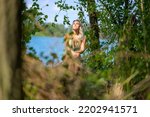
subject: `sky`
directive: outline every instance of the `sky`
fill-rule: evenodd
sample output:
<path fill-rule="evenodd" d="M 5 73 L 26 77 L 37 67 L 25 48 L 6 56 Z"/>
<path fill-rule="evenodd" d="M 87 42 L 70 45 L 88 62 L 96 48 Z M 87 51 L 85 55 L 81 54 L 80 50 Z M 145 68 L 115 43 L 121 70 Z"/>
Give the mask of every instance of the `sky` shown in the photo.
<path fill-rule="evenodd" d="M 57 0 L 38 0 L 38 4 L 40 5 L 40 8 L 42 8 L 42 12 L 46 15 L 48 15 L 48 18 L 46 22 L 54 22 L 54 19 L 55 15 L 59 13 L 59 15 L 57 19 L 58 19 L 58 22 L 56 23 L 63 24 L 63 19 L 64 15 L 68 16 L 70 21 L 71 22 L 76 19 L 78 19 L 77 11 L 71 10 L 67 11 L 69 12 L 61 11 L 59 10 L 59 9 L 55 4 L 56 1 L 59 1 Z M 77 0 L 66 0 L 66 3 L 70 4 L 68 5 L 72 5 L 76 6 L 75 5 L 74 1 L 79 1 Z M 25 0 L 27 7 L 31 7 L 33 2 L 31 1 L 33 0 Z M 49 6 L 46 6 L 47 3 Z M 60 13 L 58 12 L 60 11 Z"/>

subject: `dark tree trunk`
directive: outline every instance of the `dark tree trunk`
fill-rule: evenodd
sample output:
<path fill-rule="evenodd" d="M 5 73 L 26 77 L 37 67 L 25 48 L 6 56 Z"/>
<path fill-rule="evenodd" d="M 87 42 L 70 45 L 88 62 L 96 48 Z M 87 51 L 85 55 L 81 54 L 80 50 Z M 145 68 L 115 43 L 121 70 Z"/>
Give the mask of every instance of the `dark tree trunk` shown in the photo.
<path fill-rule="evenodd" d="M 150 1 L 144 0 L 143 0 L 143 4 L 141 1 L 141 5 L 143 6 L 142 13 L 143 11 L 143 25 L 144 39 L 144 43 L 145 47 L 144 45 L 144 50 L 146 54 L 150 54 Z M 150 74 L 150 65 L 148 61 L 146 64 L 147 69 L 147 73 Z"/>
<path fill-rule="evenodd" d="M 89 15 L 90 27 L 91 28 L 90 31 L 90 42 L 91 46 L 90 47 L 91 51 L 94 51 L 100 49 L 99 36 L 99 32 L 98 21 L 96 9 L 96 4 L 95 0 L 87 0 L 87 10 Z"/>
<path fill-rule="evenodd" d="M 125 12 L 124 17 L 124 24 L 127 22 L 129 13 L 129 0 L 125 0 L 124 2 L 125 4 L 124 11 L 125 9 L 124 14 Z"/>
<path fill-rule="evenodd" d="M 143 23 L 144 33 L 145 47 L 145 52 L 149 54 L 150 54 L 150 1 L 144 0 L 143 1 L 143 18 L 144 22 L 143 20 L 144 25 Z"/>
<path fill-rule="evenodd" d="M 0 22 L 0 99 L 22 99 L 22 91 L 20 71 L 21 69 L 21 43 L 20 45 L 21 39 L 21 0 L 7 0 L 9 1 L 4 0 L 0 0 L 0 17 L 1 15 Z"/>

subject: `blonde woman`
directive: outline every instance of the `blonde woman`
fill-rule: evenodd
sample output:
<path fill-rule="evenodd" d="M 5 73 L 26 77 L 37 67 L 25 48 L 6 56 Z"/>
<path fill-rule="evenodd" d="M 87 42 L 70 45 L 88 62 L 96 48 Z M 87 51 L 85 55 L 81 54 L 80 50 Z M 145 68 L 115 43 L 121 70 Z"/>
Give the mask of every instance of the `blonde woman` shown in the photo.
<path fill-rule="evenodd" d="M 72 26 L 72 32 L 68 34 L 67 33 L 64 37 L 65 41 L 65 53 L 64 60 L 66 64 L 67 62 L 68 68 L 68 69 L 76 73 L 79 71 L 81 66 L 80 61 L 81 53 L 83 53 L 85 49 L 86 37 L 84 36 L 82 26 L 79 20 L 74 20 Z"/>

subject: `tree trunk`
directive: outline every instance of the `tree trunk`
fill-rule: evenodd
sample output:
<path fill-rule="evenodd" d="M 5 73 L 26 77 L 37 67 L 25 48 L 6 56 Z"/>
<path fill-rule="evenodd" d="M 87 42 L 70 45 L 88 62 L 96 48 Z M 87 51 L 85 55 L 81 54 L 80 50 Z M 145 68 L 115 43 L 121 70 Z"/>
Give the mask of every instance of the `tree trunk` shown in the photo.
<path fill-rule="evenodd" d="M 145 45 L 144 50 L 146 54 L 150 54 L 150 1 L 142 0 L 140 1 L 143 3 L 141 3 L 143 6 L 143 26 L 144 40 Z M 147 72 L 149 75 L 150 73 L 150 63 L 148 62 L 146 62 Z"/>
<path fill-rule="evenodd" d="M 20 18 L 21 12 L 21 1 L 17 0 L 7 0 L 9 1 L 4 0 L 0 0 L 0 17 L 1 15 L 0 22 L 0 99 L 21 99 L 22 95 L 21 79 L 20 75 L 21 61 L 21 47 L 20 49 L 21 43 L 21 22 Z"/>
<path fill-rule="evenodd" d="M 90 47 L 91 51 L 97 50 L 100 49 L 99 36 L 99 32 L 98 21 L 96 9 L 96 4 L 95 0 L 87 0 L 87 10 L 89 15 L 90 27 L 91 28 L 90 31 L 90 42 L 91 46 Z"/>
<path fill-rule="evenodd" d="M 124 13 L 124 23 L 122 24 L 125 24 L 127 22 L 129 13 L 129 0 L 125 0 L 124 3 L 125 4 L 124 11 L 125 15 Z"/>
<path fill-rule="evenodd" d="M 145 47 L 145 52 L 149 54 L 150 54 L 150 34 L 149 36 L 150 32 L 150 1 L 145 0 L 142 1 L 143 3 L 142 2 L 143 6 L 143 18 L 144 22 L 143 20 L 144 25 L 143 23 L 144 33 Z"/>

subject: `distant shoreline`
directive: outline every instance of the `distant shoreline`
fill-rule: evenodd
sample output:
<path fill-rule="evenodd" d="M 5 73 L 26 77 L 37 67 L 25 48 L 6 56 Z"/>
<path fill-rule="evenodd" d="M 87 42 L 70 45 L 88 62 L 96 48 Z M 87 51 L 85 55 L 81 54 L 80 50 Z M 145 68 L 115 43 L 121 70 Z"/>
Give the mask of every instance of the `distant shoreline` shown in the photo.
<path fill-rule="evenodd" d="M 62 36 L 53 36 L 41 35 L 32 35 L 32 37 L 43 37 L 56 38 L 65 38 Z"/>

